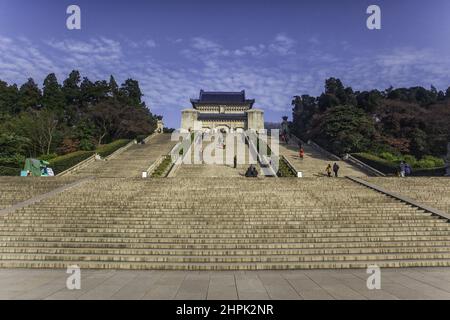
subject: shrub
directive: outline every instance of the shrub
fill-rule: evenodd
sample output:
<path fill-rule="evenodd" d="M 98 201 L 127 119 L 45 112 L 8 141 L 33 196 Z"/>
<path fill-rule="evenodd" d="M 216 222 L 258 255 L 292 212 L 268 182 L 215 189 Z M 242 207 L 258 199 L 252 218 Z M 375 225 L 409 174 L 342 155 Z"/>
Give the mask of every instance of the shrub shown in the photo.
<path fill-rule="evenodd" d="M 277 174 L 277 176 L 282 177 L 296 177 L 296 172 L 294 173 L 293 171 L 288 165 L 283 157 L 281 157 L 279 163 L 279 168 Z"/>
<path fill-rule="evenodd" d="M 410 155 L 404 155 L 402 159 L 399 161 L 397 162 L 400 162 L 402 160 L 409 164 L 412 168 L 417 167 L 416 162 L 417 164 L 417 160 L 414 156 Z"/>
<path fill-rule="evenodd" d="M 15 155 L 7 157 L 0 157 L 0 166 L 2 166 L 12 168 L 19 168 L 23 167 L 25 161 L 25 157 L 23 155 L 15 154 Z"/>
<path fill-rule="evenodd" d="M 68 154 L 74 152 L 78 150 L 80 146 L 80 140 L 67 137 L 65 138 L 64 138 L 60 147 L 58 148 L 58 152 L 61 154 Z"/>
<path fill-rule="evenodd" d="M 381 157 L 381 158 L 391 162 L 395 162 L 398 161 L 398 157 L 389 152 L 383 152 L 378 155 Z"/>
<path fill-rule="evenodd" d="M 14 168 L 10 167 L 0 166 L 0 176 L 19 176 L 20 174 L 21 169 L 19 168 Z"/>
<path fill-rule="evenodd" d="M 352 156 L 372 167 L 386 174 L 395 174 L 397 171 L 397 165 L 389 161 L 375 155 L 368 153 L 353 153 Z"/>
<path fill-rule="evenodd" d="M 81 139 L 80 142 L 79 146 L 81 150 L 86 151 L 91 151 L 95 150 L 95 145 L 93 141 L 89 139 Z"/>
<path fill-rule="evenodd" d="M 40 155 L 39 160 L 47 161 L 51 161 L 49 160 L 56 158 L 58 155 L 55 153 L 50 153 L 52 154 L 44 155 L 41 156 Z"/>
<path fill-rule="evenodd" d="M 418 162 L 423 161 L 429 162 L 434 164 L 433 165 L 432 167 L 436 168 L 437 167 L 444 167 L 445 165 L 445 161 L 441 158 L 436 157 L 428 155 L 429 156 L 425 156 Z M 422 168 L 428 168 L 430 167 L 420 166 Z"/>
<path fill-rule="evenodd" d="M 52 158 L 48 160 L 42 157 L 39 159 L 49 161 L 50 165 L 49 165 L 54 171 L 56 175 L 74 166 L 80 162 L 90 157 L 96 152 L 101 156 L 105 157 L 111 154 L 115 151 L 124 146 L 131 141 L 126 139 L 120 139 L 122 140 L 117 140 L 109 144 L 101 146 L 94 151 L 86 151 L 82 150 L 73 152 L 65 155 Z"/>
<path fill-rule="evenodd" d="M 112 153 L 128 144 L 131 141 L 128 139 L 120 139 L 108 144 L 100 146 L 96 149 L 96 152 L 102 157 L 106 157 L 112 154 Z"/>
<path fill-rule="evenodd" d="M 148 137 L 145 135 L 138 135 L 136 138 L 137 142 L 140 143 L 146 139 Z"/>
<path fill-rule="evenodd" d="M 445 164 L 442 159 L 431 156 L 426 156 L 420 160 L 416 160 L 416 158 L 410 155 L 406 155 L 401 157 L 395 158 L 394 157 L 395 161 L 389 161 L 378 156 L 368 153 L 354 153 L 353 156 L 361 161 L 378 170 L 386 174 L 395 174 L 399 169 L 399 165 L 400 161 L 404 160 L 412 166 L 413 170 L 412 175 L 415 176 L 440 176 L 444 175 L 444 168 Z"/>
<path fill-rule="evenodd" d="M 152 174 L 152 177 L 165 177 L 167 174 L 172 164 L 172 160 L 170 156 L 166 156 L 166 157 L 156 169 Z"/>
<path fill-rule="evenodd" d="M 95 153 L 92 151 L 77 151 L 72 153 L 61 156 L 54 158 L 49 161 L 49 165 L 53 170 L 55 174 L 58 174 L 70 168 L 93 155 Z"/>

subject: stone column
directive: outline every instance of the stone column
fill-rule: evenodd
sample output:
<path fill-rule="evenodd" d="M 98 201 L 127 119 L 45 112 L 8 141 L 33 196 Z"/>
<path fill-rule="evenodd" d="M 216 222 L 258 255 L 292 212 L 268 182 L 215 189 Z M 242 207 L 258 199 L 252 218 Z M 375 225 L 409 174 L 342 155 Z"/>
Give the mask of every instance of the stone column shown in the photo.
<path fill-rule="evenodd" d="M 186 132 L 195 130 L 196 128 L 197 121 L 198 117 L 198 111 L 194 109 L 184 109 L 182 111 L 181 128 L 180 128 L 182 132 Z"/>
<path fill-rule="evenodd" d="M 246 111 L 247 115 L 247 130 L 253 130 L 257 131 L 265 129 L 264 128 L 264 111 L 259 109 L 251 109 Z"/>
<path fill-rule="evenodd" d="M 164 125 L 162 120 L 158 120 L 157 123 L 157 127 L 156 132 L 160 133 L 164 133 L 163 132 Z"/>

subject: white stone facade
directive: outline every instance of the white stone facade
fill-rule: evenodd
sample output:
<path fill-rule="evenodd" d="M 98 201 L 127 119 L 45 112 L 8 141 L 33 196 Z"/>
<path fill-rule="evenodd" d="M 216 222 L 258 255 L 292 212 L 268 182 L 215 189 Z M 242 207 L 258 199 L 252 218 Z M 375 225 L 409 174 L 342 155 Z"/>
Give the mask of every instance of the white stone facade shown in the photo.
<path fill-rule="evenodd" d="M 250 130 L 259 130 L 264 129 L 264 112 L 259 109 L 253 109 L 252 106 L 255 100 L 249 100 L 245 99 L 245 92 L 207 92 L 201 91 L 199 99 L 191 100 L 193 108 L 182 110 L 181 131 L 190 131 L 194 130 L 211 131 L 221 131 L 230 132 Z"/>

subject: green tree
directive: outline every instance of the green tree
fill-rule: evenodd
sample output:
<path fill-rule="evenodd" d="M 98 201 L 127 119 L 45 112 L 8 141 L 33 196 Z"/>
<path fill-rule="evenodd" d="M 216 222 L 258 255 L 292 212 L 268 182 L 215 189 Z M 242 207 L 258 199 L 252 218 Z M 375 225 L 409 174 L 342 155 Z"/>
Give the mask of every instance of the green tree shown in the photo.
<path fill-rule="evenodd" d="M 84 77 L 80 85 L 80 105 L 81 105 L 85 107 L 92 105 L 95 101 L 95 88 L 94 83 L 90 81 L 87 77 Z"/>
<path fill-rule="evenodd" d="M 127 105 L 129 105 L 135 107 L 145 107 L 145 103 L 143 103 L 141 99 L 143 95 L 140 89 L 138 81 L 132 79 L 128 79 L 121 85 L 120 92 L 121 98 L 123 102 Z"/>
<path fill-rule="evenodd" d="M 58 82 L 55 74 L 51 72 L 45 79 L 43 85 L 43 92 L 42 103 L 44 107 L 50 110 L 58 111 L 62 111 L 64 108 L 65 101 L 61 86 Z"/>
<path fill-rule="evenodd" d="M 372 145 L 375 132 L 375 128 L 372 120 L 367 116 L 363 110 L 352 106 L 338 106 L 328 110 L 317 120 L 315 129 L 313 127 L 313 138 L 322 145 L 336 153 L 341 155 L 345 153 L 357 152 L 367 150 Z"/>
<path fill-rule="evenodd" d="M 425 155 L 428 151 L 427 134 L 422 130 L 418 128 L 415 128 L 412 132 L 410 136 L 411 139 L 410 148 L 411 153 L 417 157 L 420 158 Z"/>
<path fill-rule="evenodd" d="M 119 87 L 113 75 L 110 76 L 109 85 L 109 92 L 111 97 L 118 98 L 119 92 Z"/>
<path fill-rule="evenodd" d="M 0 80 L 0 113 L 9 114 L 14 114 L 20 111 L 18 107 L 19 95 L 19 91 L 16 84 L 10 86 L 5 82 Z"/>
<path fill-rule="evenodd" d="M 357 95 L 357 106 L 363 109 L 367 112 L 369 113 L 373 113 L 382 102 L 382 97 L 381 93 L 377 90 L 373 90 L 371 91 L 366 91 L 362 92 Z"/>
<path fill-rule="evenodd" d="M 9 132 L 22 136 L 30 141 L 29 149 L 27 153 L 33 156 L 36 156 L 45 154 L 49 154 L 53 145 L 55 135 L 57 134 L 57 130 L 58 120 L 56 114 L 50 110 L 45 109 L 43 110 L 31 110 L 22 113 L 17 117 L 13 118 L 9 126 Z"/>
<path fill-rule="evenodd" d="M 63 83 L 62 91 L 64 95 L 66 102 L 67 105 L 78 105 L 80 100 L 80 90 L 79 86 L 80 80 L 80 75 L 79 71 L 75 70 L 73 70 L 69 75 L 68 77 Z"/>
<path fill-rule="evenodd" d="M 20 111 L 24 111 L 30 108 L 35 108 L 40 106 L 42 97 L 41 91 L 37 85 L 32 78 L 29 78 L 27 82 L 20 87 L 19 91 L 19 95 L 18 106 Z"/>
<path fill-rule="evenodd" d="M 300 137 L 305 137 L 309 128 L 310 122 L 313 116 L 317 111 L 317 107 L 316 98 L 312 97 L 308 95 L 303 95 L 301 96 L 295 96 L 291 103 L 293 106 L 293 131 Z"/>

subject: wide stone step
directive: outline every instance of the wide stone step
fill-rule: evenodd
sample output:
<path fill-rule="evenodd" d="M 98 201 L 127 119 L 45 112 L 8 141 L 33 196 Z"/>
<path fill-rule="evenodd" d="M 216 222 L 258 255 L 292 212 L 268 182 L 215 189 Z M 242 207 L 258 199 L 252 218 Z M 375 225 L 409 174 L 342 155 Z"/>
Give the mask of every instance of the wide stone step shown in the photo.
<path fill-rule="evenodd" d="M 287 233 L 268 233 L 256 234 L 253 232 L 238 232 L 238 230 L 234 233 L 198 233 L 191 230 L 179 230 L 170 234 L 153 230 L 144 233 L 138 232 L 102 232 L 100 237 L 123 238 L 180 238 L 184 239 L 195 238 L 201 239 L 210 238 L 224 239 L 229 238 L 249 239 L 254 238 L 268 239 L 271 238 L 291 238 L 302 239 L 313 238 L 336 237 L 365 237 L 388 236 L 396 237 L 397 236 L 421 236 L 438 235 L 450 237 L 450 231 L 447 227 L 445 230 L 424 230 L 412 231 L 408 230 L 398 231 L 394 230 L 386 231 L 378 231 L 374 230 L 362 231 L 346 231 L 325 230 L 318 232 L 310 231 Z M 93 236 L 98 233 L 94 230 L 82 232 L 72 232 L 68 233 L 63 231 L 50 231 L 46 230 L 38 231 L 22 231 L 13 230 L 0 232 L 5 236 L 27 236 L 56 236 L 86 237 Z"/>
<path fill-rule="evenodd" d="M 166 230 L 170 232 L 174 230 L 184 229 L 199 230 L 197 231 L 208 230 L 216 231 L 219 230 L 234 230 L 238 229 L 245 230 L 270 231 L 277 232 L 287 230 L 327 230 L 336 229 L 349 231 L 349 229 L 360 230 L 393 228 L 394 223 L 385 221 L 378 223 L 375 228 L 373 224 L 364 221 L 360 222 L 352 221 L 345 223 L 326 223 L 322 222 L 310 223 L 295 222 L 287 221 L 283 223 L 270 223 L 270 222 L 254 224 L 250 223 L 246 224 L 241 223 L 219 223 L 213 224 L 206 222 L 193 222 L 158 224 L 151 221 L 143 221 L 139 223 L 101 223 L 97 221 L 95 222 L 81 224 L 66 222 L 62 224 L 41 223 L 39 227 L 49 231 L 60 230 L 68 231 L 69 227 L 73 231 L 88 230 L 86 229 L 99 231 L 104 230 L 125 230 L 140 232 L 144 232 L 150 230 Z M 429 221 L 419 221 L 412 223 L 396 222 L 394 228 L 402 229 L 407 228 L 411 230 L 415 228 L 431 228 L 436 231 L 439 228 L 450 230 L 450 226 L 443 221 L 435 220 Z M 3 228 L 26 229 L 34 228 L 36 230 L 35 223 L 30 222 L 26 223 L 16 223 L 8 222 Z"/>
<path fill-rule="evenodd" d="M 81 261 L 110 262 L 118 262 L 169 263 L 285 263 L 308 262 L 330 262 L 353 261 L 363 261 L 416 260 L 436 260 L 441 259 L 450 260 L 450 252 L 438 253 L 399 253 L 391 254 L 387 253 L 373 254 L 329 255 L 328 254 L 314 255 L 305 254 L 301 255 L 268 255 L 246 256 L 185 256 L 159 255 L 94 255 L 86 254 L 82 255 L 70 254 L 39 254 L 35 253 L 29 254 L 0 254 L 0 261 L 13 260 L 17 261 L 22 260 L 32 261 L 34 260 L 41 261 L 64 261 L 68 262 Z"/>
<path fill-rule="evenodd" d="M 244 264 L 216 263 L 169 263 L 165 262 L 161 263 L 113 262 L 96 262 L 74 261 L 69 263 L 58 261 L 42 261 L 34 260 L 30 261 L 24 260 L 12 260 L 0 261 L 0 267 L 5 268 L 42 268 L 65 269 L 70 265 L 76 264 L 83 269 L 120 269 L 143 270 L 173 270 L 210 271 L 214 270 L 218 271 L 235 270 L 287 270 L 310 269 L 354 269 L 361 268 L 365 269 L 370 265 L 375 264 L 381 268 L 420 267 L 446 267 L 450 266 L 450 259 L 431 259 L 423 260 L 411 259 L 413 260 L 365 261 L 318 262 L 276 263 L 248 263 Z"/>
<path fill-rule="evenodd" d="M 101 248 L 72 248 L 68 247 L 62 248 L 36 247 L 0 247 L 0 255 L 5 254 L 37 254 L 41 255 L 46 254 L 71 255 L 134 255 L 141 256 L 145 255 L 164 256 L 200 256 L 204 257 L 221 256 L 270 256 L 279 255 L 283 256 L 290 255 L 296 256 L 305 255 L 351 255 L 356 254 L 360 255 L 381 254 L 434 253 L 441 253 L 446 254 L 450 253 L 450 247 L 445 246 L 437 247 L 401 247 L 379 248 L 339 248 L 279 249 L 232 249 L 225 250 L 216 248 L 212 246 L 207 249 L 143 249 L 123 249 Z"/>
<path fill-rule="evenodd" d="M 102 213 L 98 213 L 89 211 L 78 212 L 66 211 L 59 213 L 51 213 L 51 211 L 36 211 L 32 213 L 18 214 L 17 217 L 45 217 L 50 218 L 79 217 L 87 217 L 94 214 L 100 217 L 106 217 L 115 218 L 119 217 L 142 218 L 160 218 L 168 220 L 172 218 L 181 219 L 200 218 L 204 218 L 239 219 L 272 218 L 276 219 L 297 218 L 314 218 L 323 217 L 324 219 L 331 218 L 353 218 L 358 219 L 365 218 L 369 219 L 372 218 L 419 217 L 420 213 L 413 211 L 402 211 L 394 213 L 387 211 L 376 213 L 366 213 L 362 212 L 358 213 L 343 212 L 325 213 L 310 213 L 298 211 L 276 214 L 276 211 L 243 212 L 240 214 L 234 214 L 224 213 L 219 211 L 215 212 L 210 210 L 198 210 L 196 209 L 185 215 L 181 211 L 177 214 L 173 210 L 166 212 L 156 212 L 141 210 L 143 211 L 123 211 Z"/>
<path fill-rule="evenodd" d="M 164 250 L 177 250 L 181 249 L 200 250 L 209 250 L 213 248 L 216 250 L 248 250 L 271 249 L 288 249 L 292 250 L 311 249 L 361 249 L 374 248 L 379 249 L 384 248 L 388 249 L 403 248 L 441 247 L 450 248 L 450 240 L 446 241 L 399 241 L 355 242 L 347 242 L 297 243 L 278 243 L 274 242 L 266 243 L 245 243 L 239 242 L 234 244 L 216 243 L 200 243 L 194 244 L 174 243 L 170 242 L 166 243 L 156 243 L 134 242 L 130 243 L 116 242 L 69 242 L 65 241 L 57 242 L 48 241 L 44 242 L 23 240 L 25 241 L 18 241 L 0 242 L 0 247 L 16 248 L 14 247 L 29 248 L 39 247 L 42 248 L 72 248 L 127 249 Z"/>
<path fill-rule="evenodd" d="M 213 243 L 226 244 L 231 244 L 244 243 L 253 244 L 290 243 L 341 243 L 353 242 L 366 243 L 378 242 L 421 241 L 450 241 L 449 235 L 411 235 L 403 236 L 399 235 L 391 236 L 382 236 L 384 235 L 351 237 L 346 236 L 336 237 L 312 237 L 299 239 L 295 237 L 267 237 L 269 238 L 253 237 L 246 238 L 238 237 L 226 237 L 222 238 L 216 237 L 209 238 L 179 237 L 156 237 L 152 238 L 146 237 L 121 237 L 93 236 L 75 237 L 70 235 L 60 236 L 53 236 L 49 235 L 39 236 L 33 234 L 29 235 L 0 235 L 0 241 L 39 241 L 81 242 L 100 243 L 166 243 L 187 244 L 209 244 Z"/>
<path fill-rule="evenodd" d="M 295 226 L 291 228 L 284 226 L 281 228 L 251 226 L 237 229 L 231 228 L 210 228 L 206 226 L 198 228 L 194 226 L 188 226 L 185 228 L 151 228 L 147 226 L 143 228 L 105 228 L 99 227 L 95 228 L 88 226 L 79 228 L 69 227 L 42 227 L 28 226 L 19 228 L 13 225 L 0 227 L 0 233 L 11 234 L 19 230 L 21 232 L 42 234 L 40 233 L 53 234 L 61 233 L 74 234 L 117 234 L 125 236 L 131 234 L 157 235 L 159 234 L 179 236 L 179 234 L 192 235 L 196 235 L 200 232 L 203 237 L 216 235 L 225 236 L 246 236 L 251 234 L 269 236 L 278 235 L 282 234 L 286 237 L 304 236 L 306 234 L 314 233 L 319 236 L 323 236 L 339 234 L 357 235 L 374 233 L 387 234 L 395 233 L 400 234 L 419 232 L 422 234 L 440 232 L 446 232 L 450 237 L 450 225 L 444 225 L 428 227 L 426 226 L 402 227 L 403 226 L 387 227 L 373 226 L 369 228 L 360 227 L 356 228 L 352 227 L 326 228 L 310 228 L 302 226 Z"/>

